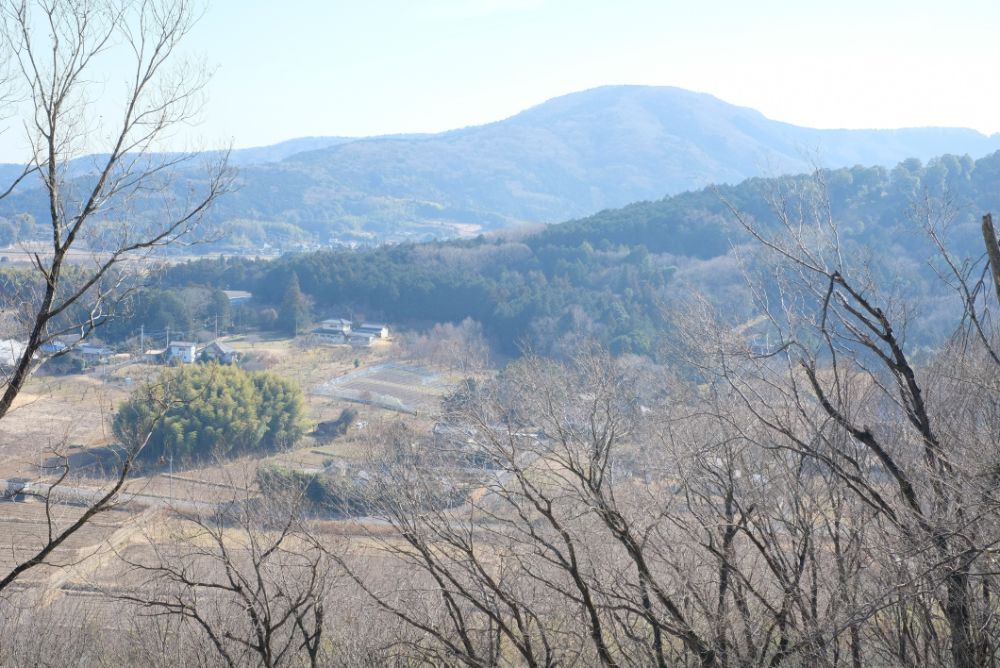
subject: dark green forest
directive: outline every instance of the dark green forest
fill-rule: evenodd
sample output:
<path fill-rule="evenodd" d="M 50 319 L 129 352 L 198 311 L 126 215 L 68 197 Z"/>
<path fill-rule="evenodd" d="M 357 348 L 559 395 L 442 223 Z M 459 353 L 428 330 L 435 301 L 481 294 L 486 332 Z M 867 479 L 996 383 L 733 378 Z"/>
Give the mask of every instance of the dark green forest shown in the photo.
<path fill-rule="evenodd" d="M 290 282 L 296 280 L 310 301 L 315 318 L 349 315 L 411 325 L 470 318 L 481 322 L 499 351 L 514 355 L 525 346 L 554 354 L 586 336 L 608 344 L 615 352 L 655 353 L 669 329 L 669 306 L 674 298 L 695 289 L 709 294 L 736 318 L 753 317 L 733 255 L 747 240 L 732 211 L 738 211 L 765 225 L 774 219 L 775 200 L 784 198 L 787 206 L 820 206 L 817 216 L 829 215 L 838 225 L 848 247 L 909 296 L 937 306 L 944 298 L 929 262 L 935 255 L 921 222 L 928 206 L 933 212 L 950 211 L 951 224 L 940 233 L 958 258 L 976 253 L 978 216 L 983 211 L 1000 209 L 1000 152 L 979 160 L 948 155 L 929 161 L 907 160 L 892 169 L 857 167 L 775 179 L 753 178 L 734 186 L 711 187 L 652 202 L 638 203 L 520 235 L 513 234 L 417 244 L 388 245 L 376 249 L 290 254 L 273 261 L 227 258 L 196 261 L 172 267 L 162 278 L 162 290 L 198 287 L 252 290 L 258 309 L 280 309 Z M 938 335 L 931 317 L 913 330 L 926 343 Z"/>

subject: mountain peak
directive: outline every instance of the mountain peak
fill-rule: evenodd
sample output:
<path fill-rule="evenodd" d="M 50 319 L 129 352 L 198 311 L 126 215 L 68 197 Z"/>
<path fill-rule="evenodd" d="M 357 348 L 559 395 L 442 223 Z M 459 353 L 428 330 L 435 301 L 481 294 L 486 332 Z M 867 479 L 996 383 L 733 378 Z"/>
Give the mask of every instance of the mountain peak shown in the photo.
<path fill-rule="evenodd" d="M 346 235 L 401 239 L 419 239 L 470 233 L 528 222 L 558 222 L 637 201 L 655 199 L 715 183 L 734 183 L 749 177 L 809 171 L 815 166 L 892 165 L 911 157 L 924 161 L 945 153 L 981 157 L 1000 148 L 1000 137 L 950 127 L 889 130 L 818 130 L 775 121 L 752 109 L 730 104 L 711 95 L 667 86 L 613 85 L 562 95 L 498 122 L 435 134 L 348 138 L 303 138 L 268 147 L 237 152 L 243 187 L 219 201 L 212 215 L 218 220 L 256 221 L 257 226 L 293 226 L 317 240 Z M 24 191 L 0 203 L 0 216 L 32 210 L 36 205 Z"/>

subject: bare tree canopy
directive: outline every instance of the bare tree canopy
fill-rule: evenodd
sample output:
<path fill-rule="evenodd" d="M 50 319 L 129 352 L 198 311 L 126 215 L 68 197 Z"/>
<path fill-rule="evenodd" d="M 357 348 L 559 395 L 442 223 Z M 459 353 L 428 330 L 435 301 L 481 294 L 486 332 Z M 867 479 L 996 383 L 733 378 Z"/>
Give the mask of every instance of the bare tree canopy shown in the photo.
<path fill-rule="evenodd" d="M 774 192 L 775 226 L 736 214 L 768 263 L 766 279 L 750 278 L 765 337 L 728 322 L 704 301 L 692 296 L 672 334 L 669 372 L 586 349 L 567 364 L 529 356 L 470 390 L 443 415 L 435 439 L 395 430 L 371 435 L 377 442 L 401 442 L 377 468 L 382 472 L 370 491 L 372 508 L 396 530 L 369 529 L 377 548 L 339 555 L 339 562 L 377 609 L 398 619 L 413 634 L 399 633 L 408 655 L 433 663 L 465 665 L 745 666 L 996 665 L 1000 628 L 995 547 L 1000 543 L 1000 508 L 995 497 L 1000 393 L 993 315 L 997 299 L 985 260 L 955 261 L 941 245 L 943 274 L 965 308 L 952 341 L 932 352 L 914 353 L 906 343 L 907 324 L 917 305 L 878 278 L 842 242 L 818 181 L 804 192 Z M 934 240 L 950 214 L 948 207 L 924 208 L 918 221 Z M 408 587 L 386 577 L 388 562 L 407 575 Z"/>
<path fill-rule="evenodd" d="M 42 345 L 59 334 L 74 333 L 83 338 L 109 314 L 133 271 L 126 271 L 123 263 L 190 237 L 205 211 L 230 183 L 224 159 L 208 167 L 200 187 L 182 190 L 170 181 L 173 169 L 192 155 L 156 153 L 159 143 L 176 125 L 189 122 L 199 110 L 205 71 L 180 60 L 179 46 L 197 19 L 196 8 L 184 0 L 147 0 L 130 2 L 51 0 L 23 1 L 3 4 L 0 40 L 10 59 L 8 85 L 15 115 L 7 119 L 9 133 L 23 131 L 32 151 L 24 172 L 10 188 L 36 186 L 46 193 L 49 242 L 27 245 L 33 272 L 25 285 L 28 293 L 19 310 L 27 341 L 24 350 L 5 382 L 0 401 L 0 418 L 6 413 L 36 364 Z M 109 53 L 129 58 L 121 88 L 103 80 L 102 69 Z M 121 95 L 117 118 L 95 117 L 95 98 Z M 143 216 L 142 204 L 156 198 L 164 214 L 153 220 Z M 75 161 L 85 151 L 91 155 L 83 168 Z"/>
<path fill-rule="evenodd" d="M 224 153 L 216 163 L 204 165 L 205 177 L 195 186 L 178 187 L 171 179 L 175 167 L 192 159 L 193 155 L 156 152 L 172 130 L 194 118 L 202 103 L 202 89 L 207 79 L 204 69 L 182 59 L 181 45 L 199 16 L 198 7 L 184 0 L 9 0 L 0 5 L 0 51 L 6 58 L 2 93 L 6 108 L 4 132 L 22 133 L 30 153 L 20 174 L 1 190 L 5 197 L 17 189 L 37 188 L 44 193 L 46 234 L 38 241 L 22 241 L 22 252 L 30 258 L 30 268 L 18 272 L 0 307 L 15 318 L 16 330 L 7 334 L 23 341 L 16 359 L 4 370 L 0 395 L 0 419 L 8 413 L 31 374 L 46 357 L 43 346 L 59 335 L 70 335 L 78 343 L 112 314 L 120 301 L 147 269 L 139 262 L 159 248 L 191 239 L 205 211 L 229 187 L 230 177 Z M 33 557 L 24 561 L 0 581 L 0 590 L 26 569 L 43 562 L 48 553 L 95 515 L 112 506 L 145 439 L 141 437 L 124 447 L 118 478 L 74 523 L 57 532 L 50 521 L 48 543 Z M 95 103 L 106 97 L 117 101 L 110 116 Z M 144 205 L 155 199 L 160 213 L 154 218 L 144 215 Z M 45 496 L 66 477 L 67 468 Z"/>

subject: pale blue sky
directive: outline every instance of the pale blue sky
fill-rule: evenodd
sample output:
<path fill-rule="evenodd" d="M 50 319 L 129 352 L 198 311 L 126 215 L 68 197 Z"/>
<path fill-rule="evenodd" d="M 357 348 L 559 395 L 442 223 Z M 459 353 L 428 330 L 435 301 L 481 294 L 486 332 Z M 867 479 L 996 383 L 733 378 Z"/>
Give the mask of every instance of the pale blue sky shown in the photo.
<path fill-rule="evenodd" d="M 497 120 L 557 95 L 606 84 L 674 85 L 712 94 L 729 102 L 756 108 L 771 118 L 813 127 L 891 127 L 939 125 L 971 127 L 990 134 L 1000 130 L 1000 2 L 837 1 L 833 2 L 613 0 L 215 0 L 185 45 L 216 69 L 202 123 L 182 138 L 212 145 L 231 141 L 238 147 L 262 145 L 304 135 L 357 135 L 440 130 Z"/>

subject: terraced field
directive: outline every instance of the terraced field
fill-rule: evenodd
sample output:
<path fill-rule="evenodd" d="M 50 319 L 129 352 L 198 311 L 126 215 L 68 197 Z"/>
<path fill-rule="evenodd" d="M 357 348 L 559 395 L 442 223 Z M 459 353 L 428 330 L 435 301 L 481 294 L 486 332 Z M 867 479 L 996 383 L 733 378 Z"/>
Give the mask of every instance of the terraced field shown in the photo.
<path fill-rule="evenodd" d="M 0 572 L 6 573 L 16 565 L 34 554 L 44 543 L 48 529 L 44 503 L 34 501 L 22 502 L 5 501 L 0 503 L 0 534 L 4 540 L 0 554 Z M 124 527 L 133 513 L 124 510 L 107 512 L 94 519 L 66 540 L 53 554 L 48 561 L 58 567 L 69 567 L 101 550 L 115 533 Z M 52 508 L 55 530 L 62 529 L 78 517 L 84 509 L 72 506 L 56 506 Z M 56 568 L 42 567 L 30 571 L 22 578 L 22 582 L 39 581 L 51 576 Z"/>
<path fill-rule="evenodd" d="M 438 410 L 441 398 L 451 390 L 455 383 L 438 373 L 427 368 L 396 362 L 387 362 L 327 381 L 314 387 L 312 393 L 379 407 L 406 413 L 432 413 Z"/>

